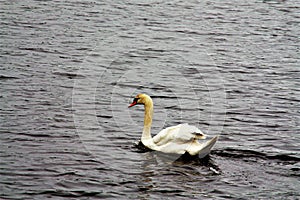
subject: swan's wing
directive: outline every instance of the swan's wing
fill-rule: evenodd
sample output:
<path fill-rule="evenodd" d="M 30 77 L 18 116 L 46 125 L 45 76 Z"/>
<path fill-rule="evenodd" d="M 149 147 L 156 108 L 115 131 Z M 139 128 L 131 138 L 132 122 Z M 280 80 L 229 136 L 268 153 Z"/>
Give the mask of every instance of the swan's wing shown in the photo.
<path fill-rule="evenodd" d="M 202 158 L 209 154 L 212 148 L 218 139 L 219 136 L 214 136 L 213 138 L 203 143 L 199 143 L 199 142 L 195 140 L 192 142 L 191 143 L 186 150 L 188 151 L 190 155 L 198 155 L 199 158 Z"/>
<path fill-rule="evenodd" d="M 157 150 L 167 153 L 183 154 L 186 152 L 187 152 L 191 155 L 198 155 L 199 158 L 202 158 L 208 155 L 210 152 L 212 148 L 218 139 L 218 136 L 214 136 L 213 138 L 203 143 L 200 143 L 196 140 L 194 140 L 190 142 L 184 143 L 180 143 L 172 141 L 169 142 L 163 145 L 157 147 Z"/>
<path fill-rule="evenodd" d="M 162 145 L 168 143 L 168 142 L 173 140 L 174 136 L 174 134 L 176 134 L 180 128 L 181 124 L 180 125 L 169 127 L 162 130 L 156 135 L 153 138 L 153 142 L 157 145 Z"/>
<path fill-rule="evenodd" d="M 191 141 L 199 139 L 205 139 L 206 137 L 206 135 L 201 132 L 197 127 L 189 125 L 190 124 L 184 123 L 186 124 L 181 124 L 181 125 L 178 131 L 175 135 L 175 139 L 178 140 L 185 142 L 186 141 Z"/>
<path fill-rule="evenodd" d="M 196 139 L 205 139 L 205 136 L 197 127 L 186 124 L 179 124 L 179 125 L 166 128 L 161 131 L 155 136 L 153 137 L 153 141 L 156 145 L 161 146 L 159 145 L 164 145 L 171 142 L 177 144 L 184 144 L 190 142 L 191 142 Z"/>
<path fill-rule="evenodd" d="M 183 143 L 179 143 L 172 141 L 170 141 L 162 145 L 158 146 L 157 147 L 158 150 L 165 153 L 183 154 L 184 154 L 189 147 L 191 142 Z"/>

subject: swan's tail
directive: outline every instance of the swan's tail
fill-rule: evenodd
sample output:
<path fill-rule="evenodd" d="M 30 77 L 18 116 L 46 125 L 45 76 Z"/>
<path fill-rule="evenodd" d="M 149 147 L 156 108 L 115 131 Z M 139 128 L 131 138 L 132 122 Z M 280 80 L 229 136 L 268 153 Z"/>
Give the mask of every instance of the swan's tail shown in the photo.
<path fill-rule="evenodd" d="M 216 136 L 206 142 L 204 143 L 203 144 L 201 148 L 199 150 L 197 154 L 199 155 L 199 158 L 203 158 L 209 154 L 212 148 L 218 139 L 219 136 Z"/>

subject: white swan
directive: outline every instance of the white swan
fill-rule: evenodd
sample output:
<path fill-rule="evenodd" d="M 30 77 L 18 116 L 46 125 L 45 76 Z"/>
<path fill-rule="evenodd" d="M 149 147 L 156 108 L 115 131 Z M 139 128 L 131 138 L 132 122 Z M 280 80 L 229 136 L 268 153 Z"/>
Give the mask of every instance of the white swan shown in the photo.
<path fill-rule="evenodd" d="M 150 96 L 143 94 L 138 94 L 133 101 L 128 107 L 131 107 L 137 104 L 143 104 L 145 109 L 144 116 L 144 126 L 141 138 L 143 145 L 153 150 L 162 152 L 166 153 L 185 154 L 187 151 L 191 156 L 197 155 L 202 158 L 209 154 L 211 149 L 217 141 L 218 136 L 213 137 L 212 139 L 204 143 L 199 143 L 198 140 L 201 139 L 205 139 L 206 137 L 197 127 L 189 125 L 186 123 L 175 126 L 169 127 L 160 131 L 159 133 L 152 138 L 151 134 L 151 130 L 153 111 L 153 102 Z"/>

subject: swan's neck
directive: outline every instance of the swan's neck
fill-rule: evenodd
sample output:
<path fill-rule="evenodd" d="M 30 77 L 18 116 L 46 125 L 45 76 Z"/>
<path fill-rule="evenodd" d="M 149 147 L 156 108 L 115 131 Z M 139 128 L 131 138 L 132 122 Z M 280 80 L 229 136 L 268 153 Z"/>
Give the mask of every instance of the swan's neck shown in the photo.
<path fill-rule="evenodd" d="M 153 103 L 151 99 L 150 99 L 144 103 L 144 107 L 145 111 L 144 116 L 144 126 L 142 136 L 141 138 L 142 142 L 146 140 L 152 139 L 151 132 L 152 119 L 153 113 Z"/>

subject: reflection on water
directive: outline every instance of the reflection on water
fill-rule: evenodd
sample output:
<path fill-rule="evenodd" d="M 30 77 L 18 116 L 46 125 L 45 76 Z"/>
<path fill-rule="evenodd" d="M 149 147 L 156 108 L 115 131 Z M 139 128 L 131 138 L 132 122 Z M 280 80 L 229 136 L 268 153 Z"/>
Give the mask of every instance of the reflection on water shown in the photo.
<path fill-rule="evenodd" d="M 296 199 L 299 195 L 299 100 L 299 29 L 298 22 L 299 6 L 296 1 L 220 2 L 175 2 L 153 1 L 146 3 L 126 2 L 70 1 L 39 1 L 29 0 L 1 2 L 0 127 L 1 198 L 17 199 L 74 198 L 101 198 L 124 199 L 132 198 L 153 199 L 169 198 L 214 199 L 236 198 L 251 199 Z M 133 144 L 140 139 L 143 122 L 143 109 L 128 110 L 127 106 L 133 95 L 143 92 L 152 96 L 154 103 L 153 135 L 165 127 L 187 122 L 198 127 L 209 136 L 222 134 L 208 160 L 175 160 L 153 152 L 141 152 Z"/>

